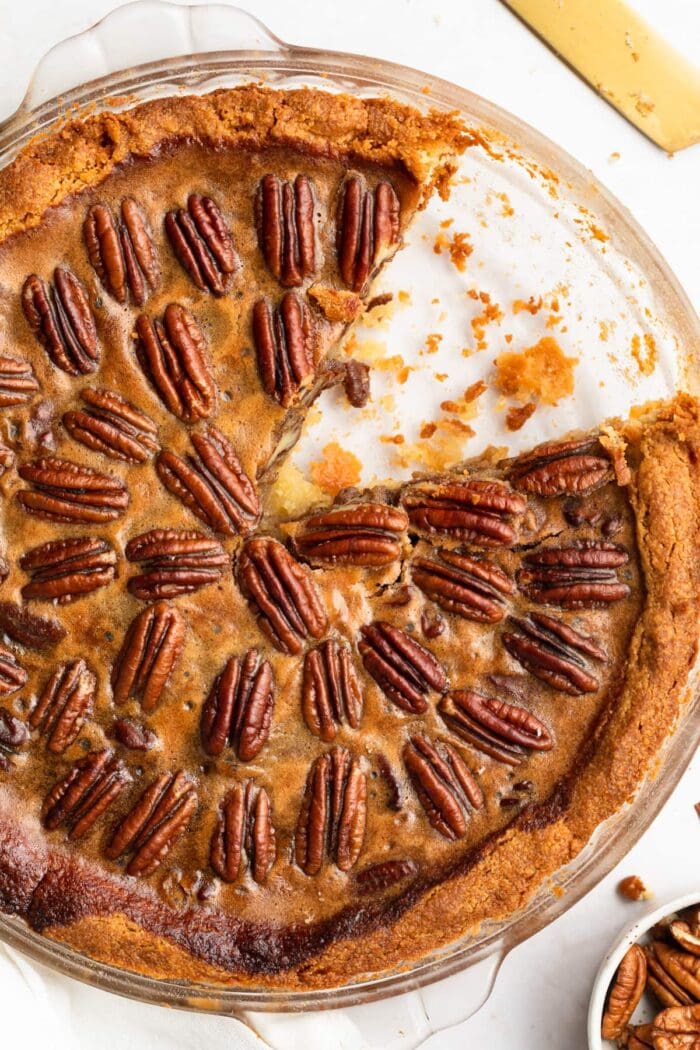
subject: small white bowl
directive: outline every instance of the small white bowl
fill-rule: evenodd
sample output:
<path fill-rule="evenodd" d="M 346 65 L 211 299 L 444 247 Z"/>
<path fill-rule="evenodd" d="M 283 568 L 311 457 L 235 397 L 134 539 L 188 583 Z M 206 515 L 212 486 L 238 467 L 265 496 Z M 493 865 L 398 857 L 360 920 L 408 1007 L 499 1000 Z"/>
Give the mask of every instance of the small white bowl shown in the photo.
<path fill-rule="evenodd" d="M 636 920 L 631 926 L 627 927 L 606 954 L 602 961 L 594 980 L 588 1013 L 588 1040 L 589 1050 L 615 1050 L 615 1043 L 601 1038 L 601 1022 L 608 989 L 622 958 L 631 945 L 641 939 L 646 932 L 662 919 L 683 909 L 700 903 L 700 892 L 696 891 L 670 901 L 654 909 Z"/>

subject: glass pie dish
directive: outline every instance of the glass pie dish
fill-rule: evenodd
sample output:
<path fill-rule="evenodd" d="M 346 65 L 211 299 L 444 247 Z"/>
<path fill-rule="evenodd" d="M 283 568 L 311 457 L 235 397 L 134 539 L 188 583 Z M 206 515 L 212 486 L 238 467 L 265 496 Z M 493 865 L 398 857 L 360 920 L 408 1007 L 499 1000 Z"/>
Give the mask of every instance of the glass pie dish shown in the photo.
<path fill-rule="evenodd" d="M 445 258 L 435 262 L 436 232 L 447 215 L 482 216 L 472 233 L 473 247 L 481 261 L 480 283 L 502 299 L 538 300 L 548 289 L 552 316 L 554 295 L 572 307 L 565 326 L 567 343 L 587 358 L 579 366 L 576 398 L 538 414 L 537 426 L 544 436 L 595 422 L 630 405 L 669 393 L 681 381 L 692 389 L 699 330 L 697 318 L 663 261 L 623 209 L 579 166 L 523 124 L 467 92 L 422 74 L 369 59 L 286 46 L 244 13 L 228 7 L 182 7 L 145 1 L 118 10 L 93 29 L 54 48 L 40 65 L 19 112 L 0 128 L 0 165 L 6 164 L 24 144 L 66 114 L 103 107 L 125 108 L 149 98 L 204 91 L 260 77 L 270 86 L 312 85 L 364 95 L 386 93 L 417 106 L 459 111 L 467 123 L 483 129 L 484 147 L 469 151 L 465 178 L 457 178 L 450 203 L 437 202 L 425 211 L 390 276 L 415 298 L 410 314 L 393 317 L 384 336 L 410 343 L 409 331 L 436 321 L 433 299 L 418 296 L 423 266 L 440 282 L 444 347 L 434 357 L 439 368 L 458 337 L 448 327 L 458 315 L 450 306 L 463 291 Z M 413 1045 L 437 1028 L 464 1018 L 484 1000 L 507 951 L 554 919 L 592 887 L 634 843 L 672 791 L 697 743 L 700 727 L 697 701 L 692 701 L 667 746 L 656 781 L 643 786 L 633 804 L 602 827 L 574 863 L 556 875 L 557 892 L 546 884 L 521 912 L 504 922 L 485 924 L 479 932 L 412 967 L 321 992 L 278 993 L 152 980 L 99 964 L 39 937 L 11 918 L 0 918 L 0 934 L 10 943 L 59 970 L 100 987 L 149 1002 L 239 1015 L 274 1043 L 281 1030 L 261 1013 L 345 1007 L 348 1026 L 362 1044 L 389 1047 L 398 1024 L 412 1028 Z M 301 464 L 314 447 L 342 429 L 341 406 L 331 403 L 295 453 Z M 373 457 L 363 456 L 365 469 L 381 477 L 388 465 L 370 431 L 377 421 L 367 420 L 367 430 L 357 426 L 351 440 L 380 451 Z M 615 345 L 636 348 L 629 361 L 612 358 L 600 325 L 615 317 Z M 419 391 L 409 382 L 397 403 L 398 415 L 409 417 Z M 497 414 L 492 425 L 475 439 L 505 444 L 505 431 Z M 513 330 L 527 336 L 529 309 L 513 320 Z M 90 80 L 77 88 L 70 81 L 75 68 Z M 474 365 L 470 359 L 461 371 L 460 384 Z M 639 357 L 652 346 L 655 359 Z"/>

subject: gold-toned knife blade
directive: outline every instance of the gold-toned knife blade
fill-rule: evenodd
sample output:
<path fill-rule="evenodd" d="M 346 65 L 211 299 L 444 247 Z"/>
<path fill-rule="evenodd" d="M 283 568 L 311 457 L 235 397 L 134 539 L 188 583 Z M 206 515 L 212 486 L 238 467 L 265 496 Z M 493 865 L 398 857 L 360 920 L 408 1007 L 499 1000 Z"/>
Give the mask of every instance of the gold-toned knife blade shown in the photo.
<path fill-rule="evenodd" d="M 666 151 L 674 152 L 700 142 L 700 70 L 668 43 L 631 7 L 622 0 L 503 0 L 506 4 L 599 93 L 634 125 Z"/>

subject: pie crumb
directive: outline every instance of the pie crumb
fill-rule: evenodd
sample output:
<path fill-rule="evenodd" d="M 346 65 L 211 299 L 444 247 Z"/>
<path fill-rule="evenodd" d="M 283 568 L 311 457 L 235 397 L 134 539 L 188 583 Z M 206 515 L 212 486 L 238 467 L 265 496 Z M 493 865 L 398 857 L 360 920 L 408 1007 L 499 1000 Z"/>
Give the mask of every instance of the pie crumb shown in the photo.
<path fill-rule="evenodd" d="M 547 405 L 556 405 L 560 399 L 572 395 L 574 388 L 574 368 L 579 359 L 565 356 L 557 341 L 551 336 L 545 336 L 532 346 L 520 352 L 507 351 L 499 355 L 494 362 L 496 371 L 494 385 L 501 394 L 524 403 L 532 399 L 538 400 Z"/>
<path fill-rule="evenodd" d="M 653 895 L 647 888 L 642 880 L 639 876 L 633 875 L 625 878 L 620 881 L 617 886 L 618 893 L 625 898 L 632 901 L 640 901 L 652 899 Z"/>
<path fill-rule="evenodd" d="M 331 442 L 322 449 L 322 459 L 310 464 L 310 473 L 313 484 L 327 494 L 335 495 L 344 488 L 355 486 L 360 482 L 362 465 L 359 459 L 353 453 L 343 449 L 337 442 Z"/>

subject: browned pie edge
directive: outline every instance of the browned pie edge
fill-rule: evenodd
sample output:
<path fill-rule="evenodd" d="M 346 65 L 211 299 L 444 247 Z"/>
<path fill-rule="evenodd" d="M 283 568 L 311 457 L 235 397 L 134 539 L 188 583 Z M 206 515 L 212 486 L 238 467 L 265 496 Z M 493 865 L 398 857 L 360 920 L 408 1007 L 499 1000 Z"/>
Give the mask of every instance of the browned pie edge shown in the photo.
<path fill-rule="evenodd" d="M 101 113 L 67 120 L 59 130 L 33 139 L 0 175 L 0 240 L 40 223 L 47 209 L 63 202 L 68 196 L 101 183 L 116 166 L 134 158 L 149 157 L 174 140 L 196 142 L 215 148 L 223 146 L 247 149 L 287 146 L 315 155 L 400 169 L 420 185 L 422 206 L 436 188 L 442 193 L 455 169 L 455 155 L 481 140 L 476 130 L 468 130 L 455 114 L 432 110 L 426 114 L 387 98 L 362 98 L 310 89 L 283 91 L 252 84 L 199 96 L 183 95 L 143 103 L 133 110 Z"/>
<path fill-rule="evenodd" d="M 269 964 L 252 973 L 250 965 L 251 930 L 241 931 L 238 942 L 235 918 L 221 925 L 213 912 L 199 917 L 167 908 L 146 888 L 132 887 L 46 841 L 35 820 L 22 826 L 16 814 L 0 813 L 0 908 L 24 916 L 47 935 L 106 963 L 155 977 L 297 989 L 333 987 L 359 975 L 397 969 L 455 940 L 487 920 L 505 918 L 523 907 L 546 879 L 578 854 L 598 825 L 631 800 L 644 777 L 650 773 L 688 698 L 688 679 L 697 655 L 700 596 L 700 402 L 685 393 L 656 408 L 654 417 L 604 426 L 603 432 L 619 468 L 624 458 L 630 470 L 629 491 L 636 518 L 637 541 L 647 599 L 633 634 L 623 688 L 590 742 L 570 784 L 563 785 L 558 796 L 526 813 L 488 844 L 465 870 L 377 917 L 359 917 L 348 931 L 318 932 L 315 951 L 295 959 L 294 940 L 269 928 L 262 931 Z"/>

